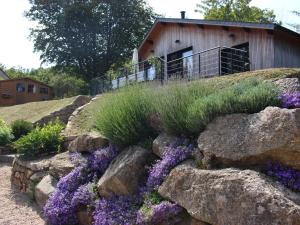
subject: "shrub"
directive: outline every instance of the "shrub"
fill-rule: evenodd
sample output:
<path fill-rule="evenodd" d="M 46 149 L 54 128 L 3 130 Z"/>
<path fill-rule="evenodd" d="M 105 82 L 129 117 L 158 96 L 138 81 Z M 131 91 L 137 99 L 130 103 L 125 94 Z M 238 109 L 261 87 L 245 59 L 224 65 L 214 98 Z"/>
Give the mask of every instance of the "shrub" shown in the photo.
<path fill-rule="evenodd" d="M 24 157 L 35 157 L 40 154 L 48 153 L 57 152 L 60 150 L 60 146 L 63 140 L 63 138 L 61 134 L 61 132 L 64 127 L 60 122 L 56 122 L 54 123 L 50 123 L 42 128 L 41 127 L 37 127 L 25 136 L 21 137 L 20 139 L 15 142 L 15 147 L 18 153 L 20 154 L 24 154 Z"/>
<path fill-rule="evenodd" d="M 187 129 L 189 134 L 197 135 L 204 130 L 207 125 L 215 118 L 222 115 L 234 113 L 254 113 L 258 112 L 262 110 L 268 106 L 281 106 L 280 101 L 278 98 L 278 92 L 274 85 L 254 79 L 248 79 L 237 84 L 231 87 L 220 90 L 210 95 L 197 99 L 194 103 L 190 105 L 187 111 Z"/>
<path fill-rule="evenodd" d="M 111 141 L 115 144 L 122 145 L 128 145 L 136 143 L 139 141 L 152 135 L 154 131 L 147 123 L 147 116 L 151 113 L 152 109 L 150 102 L 149 95 L 142 88 L 135 86 L 131 86 L 115 93 L 104 96 L 97 116 L 96 128 L 105 136 Z"/>
<path fill-rule="evenodd" d="M 31 124 L 30 122 L 23 120 L 15 120 L 11 125 L 12 134 L 14 135 L 15 141 L 23 136 L 27 135 L 33 128 L 32 122 Z"/>
<path fill-rule="evenodd" d="M 0 146 L 4 146 L 10 143 L 13 138 L 13 136 L 10 129 L 3 120 L 0 119 Z"/>
<path fill-rule="evenodd" d="M 156 111 L 158 112 L 162 120 L 164 127 L 168 133 L 179 135 L 189 133 L 187 129 L 187 110 L 190 105 L 197 99 L 201 97 L 206 96 L 211 93 L 215 91 L 213 84 L 209 84 L 205 83 L 197 83 L 190 85 L 177 85 L 165 88 L 161 91 L 157 92 L 156 96 L 154 96 L 152 101 Z"/>

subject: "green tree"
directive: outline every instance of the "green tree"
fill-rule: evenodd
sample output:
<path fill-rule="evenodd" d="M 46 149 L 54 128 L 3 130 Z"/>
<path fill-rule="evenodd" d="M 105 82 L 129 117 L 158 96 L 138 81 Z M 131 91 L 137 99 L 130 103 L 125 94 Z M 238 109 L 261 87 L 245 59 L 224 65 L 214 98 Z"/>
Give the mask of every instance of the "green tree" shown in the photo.
<path fill-rule="evenodd" d="M 299 34 L 300 32 L 300 24 L 289 24 L 294 27 Z M 300 11 L 293 11 L 292 13 L 300 17 Z"/>
<path fill-rule="evenodd" d="M 34 50 L 41 52 L 41 58 L 43 62 L 53 63 L 61 67 L 75 68 L 80 75 L 81 73 L 85 80 L 89 80 L 97 76 L 103 76 L 112 64 L 130 56 L 134 47 L 138 46 L 150 27 L 156 15 L 154 14 L 153 9 L 146 4 L 145 0 L 75 0 L 71 1 L 65 0 L 53 0 L 49 1 L 41 0 L 30 0 L 31 8 L 26 14 L 29 19 L 39 24 L 36 28 L 32 29 L 31 36 L 34 42 Z"/>
<path fill-rule="evenodd" d="M 273 10 L 261 9 L 257 7 L 250 6 L 251 0 L 204 0 L 199 4 L 197 4 L 196 12 L 201 12 L 204 16 L 205 19 L 212 20 L 241 21 L 239 22 L 249 22 L 270 23 L 268 22 L 276 23 L 276 17 Z"/>

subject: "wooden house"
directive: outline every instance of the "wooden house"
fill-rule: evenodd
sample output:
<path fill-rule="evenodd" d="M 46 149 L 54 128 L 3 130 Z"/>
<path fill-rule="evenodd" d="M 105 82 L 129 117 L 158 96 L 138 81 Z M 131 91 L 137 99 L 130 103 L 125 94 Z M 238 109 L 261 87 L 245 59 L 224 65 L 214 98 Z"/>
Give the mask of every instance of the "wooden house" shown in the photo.
<path fill-rule="evenodd" d="M 26 103 L 53 99 L 53 92 L 52 87 L 38 81 L 28 78 L 18 78 L 14 79 L 0 80 L 0 106 L 8 106 Z"/>
<path fill-rule="evenodd" d="M 201 74 L 205 76 L 238 72 L 242 71 L 281 67 L 300 67 L 300 34 L 276 24 L 268 24 L 241 22 L 235 22 L 189 19 L 185 19 L 184 12 L 181 19 L 161 18 L 157 19 L 143 41 L 138 50 L 140 62 L 148 59 L 153 56 L 158 57 L 165 62 L 164 71 L 168 76 L 175 72 L 184 73 Z"/>

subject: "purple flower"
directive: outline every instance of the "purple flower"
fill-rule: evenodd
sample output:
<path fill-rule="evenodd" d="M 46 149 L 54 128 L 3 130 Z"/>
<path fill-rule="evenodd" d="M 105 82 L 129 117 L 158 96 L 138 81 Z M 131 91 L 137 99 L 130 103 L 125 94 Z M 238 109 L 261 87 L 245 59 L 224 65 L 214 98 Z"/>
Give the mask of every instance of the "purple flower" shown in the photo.
<path fill-rule="evenodd" d="M 160 186 L 165 178 L 173 168 L 181 162 L 188 158 L 191 155 L 194 148 L 191 144 L 187 146 L 186 147 L 187 143 L 185 140 L 184 142 L 182 142 L 186 145 L 181 145 L 177 146 L 171 145 L 167 147 L 166 148 L 161 160 L 158 160 L 156 163 L 150 170 L 149 176 L 147 182 L 147 187 L 149 190 L 156 189 Z"/>
<path fill-rule="evenodd" d="M 277 163 L 273 163 L 269 162 L 267 165 L 267 168 L 266 173 L 270 176 L 274 177 L 275 178 L 281 183 L 292 190 L 300 192 L 300 171 L 295 170 L 287 167 L 285 167 Z"/>
<path fill-rule="evenodd" d="M 92 183 L 91 183 L 84 185 L 80 186 L 74 194 L 71 203 L 71 207 L 73 207 L 75 209 L 80 207 L 81 206 L 86 206 L 91 205 L 96 197 L 95 193 L 93 192 L 94 184 Z"/>
<path fill-rule="evenodd" d="M 176 204 L 166 201 L 164 201 L 157 205 L 150 206 L 150 212 L 146 216 L 143 212 L 139 211 L 137 218 L 137 224 L 149 224 L 153 225 L 160 224 L 167 224 L 168 221 L 170 225 L 174 224 L 180 221 L 176 221 L 176 216 L 180 214 L 183 210 L 181 207 Z"/>
<path fill-rule="evenodd" d="M 134 195 L 132 196 L 112 196 L 108 198 L 104 198 L 99 200 L 96 204 L 96 208 L 93 215 L 94 221 L 94 225 L 130 225 L 135 224 L 137 212 L 141 204 L 139 196 Z"/>
<path fill-rule="evenodd" d="M 288 109 L 295 108 L 299 108 L 300 106 L 300 92 L 297 92 L 293 93 L 286 93 L 281 95 L 280 98 L 281 101 L 284 108 L 290 108 Z"/>

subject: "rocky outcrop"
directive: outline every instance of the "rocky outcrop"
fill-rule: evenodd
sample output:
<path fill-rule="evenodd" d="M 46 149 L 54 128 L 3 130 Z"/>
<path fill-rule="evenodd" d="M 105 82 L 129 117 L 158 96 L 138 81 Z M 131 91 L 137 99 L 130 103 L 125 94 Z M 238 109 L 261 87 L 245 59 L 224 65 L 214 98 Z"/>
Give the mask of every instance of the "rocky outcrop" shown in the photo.
<path fill-rule="evenodd" d="M 35 188 L 35 199 L 38 205 L 42 208 L 46 203 L 52 193 L 56 190 L 57 182 L 58 182 L 55 178 L 50 175 L 47 175 L 39 182 Z"/>
<path fill-rule="evenodd" d="M 66 175 L 71 172 L 74 168 L 75 166 L 71 161 L 69 152 L 66 152 L 58 154 L 51 158 L 50 163 L 49 170 L 49 174 L 58 179 Z"/>
<path fill-rule="evenodd" d="M 227 169 L 219 170 L 200 170 L 188 165 L 184 164 L 177 167 L 173 170 L 159 189 L 159 192 L 162 196 L 175 202 L 186 209 L 193 218 L 212 224 L 221 225 L 255 225 L 259 224 L 286 225 L 300 225 L 300 195 L 292 192 L 261 174 L 250 170 Z"/>
<path fill-rule="evenodd" d="M 97 185 L 100 195 L 105 197 L 110 196 L 110 194 L 122 195 L 126 195 L 135 192 L 144 179 L 147 173 L 147 167 L 153 162 L 154 158 L 153 154 L 148 150 L 142 148 L 138 146 L 133 146 L 126 149 L 117 156 L 111 163 L 103 176 L 102 176 Z"/>
<path fill-rule="evenodd" d="M 99 134 L 95 133 L 91 133 L 87 134 L 79 136 L 69 144 L 68 149 L 71 152 L 93 152 L 98 149 L 104 147 L 108 145 L 108 141 L 106 138 Z"/>
<path fill-rule="evenodd" d="M 34 124 L 44 125 L 48 123 L 57 119 L 57 118 L 61 121 L 66 124 L 68 123 L 69 118 L 74 111 L 79 107 L 88 103 L 91 99 L 91 97 L 87 96 L 77 96 L 74 101 L 70 104 L 56 111 L 52 112 L 48 115 L 35 122 Z"/>
<path fill-rule="evenodd" d="M 153 153 L 162 158 L 163 155 L 166 147 L 179 141 L 179 138 L 174 136 L 169 135 L 165 133 L 161 133 L 153 142 L 153 146 L 152 147 Z"/>
<path fill-rule="evenodd" d="M 249 115 L 245 114 L 234 114 L 220 117 L 213 121 L 201 135 L 198 140 L 198 147 L 204 154 L 205 160 L 209 160 L 221 166 L 240 166 L 244 167 L 264 165 L 269 160 L 276 161 L 296 169 L 300 170 L 300 109 L 283 109 L 275 107 L 269 107 L 259 113 Z"/>
<path fill-rule="evenodd" d="M 300 83 L 298 78 L 285 78 L 277 80 L 274 82 L 282 93 L 293 93 L 299 91 L 300 91 Z"/>

